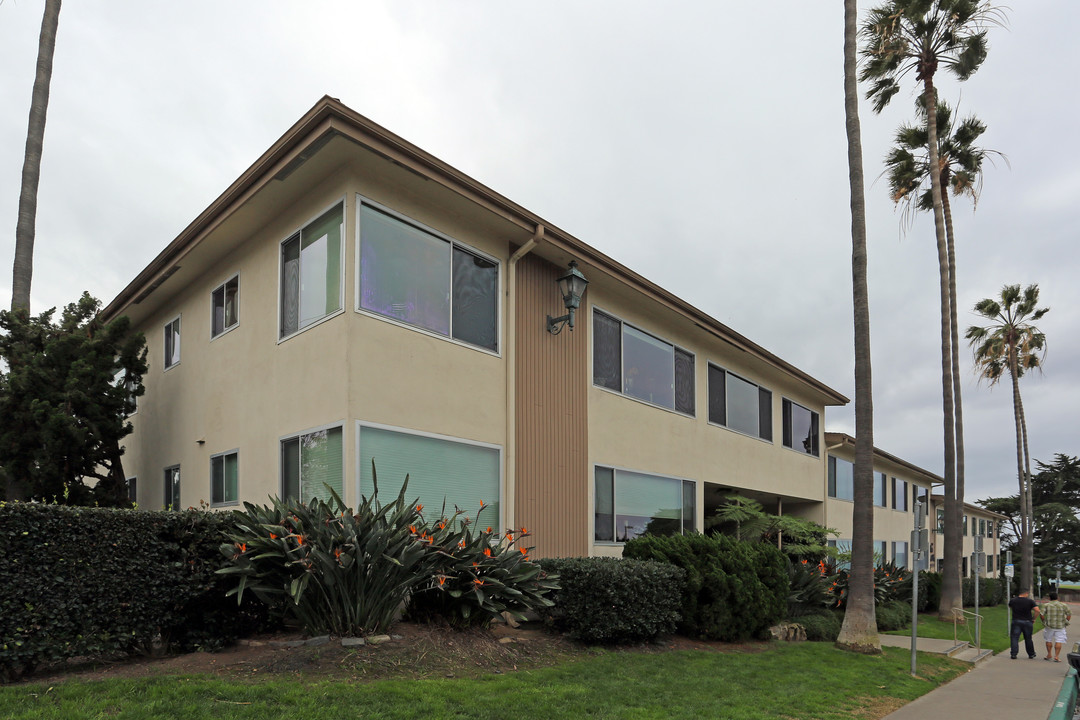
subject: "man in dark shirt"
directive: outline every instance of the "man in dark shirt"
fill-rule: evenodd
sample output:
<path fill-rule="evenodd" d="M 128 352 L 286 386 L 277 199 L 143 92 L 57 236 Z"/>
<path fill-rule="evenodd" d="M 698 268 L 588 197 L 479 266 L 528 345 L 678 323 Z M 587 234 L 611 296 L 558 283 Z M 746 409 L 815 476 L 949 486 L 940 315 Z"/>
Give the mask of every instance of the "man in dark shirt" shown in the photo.
<path fill-rule="evenodd" d="M 1021 590 L 1018 597 L 1014 597 L 1007 603 L 1012 613 L 1012 619 L 1010 627 L 1011 659 L 1016 659 L 1019 651 L 1019 638 L 1022 633 L 1025 641 L 1025 646 L 1029 659 L 1033 659 L 1036 655 L 1032 637 L 1034 625 L 1034 617 L 1039 614 L 1039 609 L 1036 603 L 1030 599 L 1028 590 Z"/>

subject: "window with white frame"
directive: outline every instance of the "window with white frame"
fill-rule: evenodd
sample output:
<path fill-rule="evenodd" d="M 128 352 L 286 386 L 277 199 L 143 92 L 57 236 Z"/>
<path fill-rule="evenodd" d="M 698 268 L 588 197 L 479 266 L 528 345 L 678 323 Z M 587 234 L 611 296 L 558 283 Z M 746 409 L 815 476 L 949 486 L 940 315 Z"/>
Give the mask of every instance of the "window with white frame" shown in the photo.
<path fill-rule="evenodd" d="M 647 533 L 654 535 L 669 535 L 689 533 L 695 531 L 696 503 L 696 486 L 693 481 L 636 472 L 597 465 L 594 470 L 594 540 L 598 542 L 623 542 Z"/>
<path fill-rule="evenodd" d="M 709 422 L 718 424 L 732 430 L 772 442 L 773 437 L 772 420 L 772 395 L 771 391 L 710 363 L 708 367 L 708 386 Z"/>
<path fill-rule="evenodd" d="M 423 507 L 423 514 L 428 520 L 451 517 L 458 508 L 477 526 L 501 529 L 501 449 L 496 446 L 429 434 L 421 434 L 397 428 L 360 424 L 358 429 L 360 494 L 370 498 L 375 490 L 377 479 L 379 495 L 384 503 L 397 496 L 407 476 L 406 500 L 410 502 L 416 499 Z"/>
<path fill-rule="evenodd" d="M 593 380 L 594 384 L 655 405 L 693 416 L 695 411 L 694 355 L 678 347 L 599 310 L 593 310 Z"/>
<path fill-rule="evenodd" d="M 164 469 L 164 501 L 163 505 L 166 510 L 177 510 L 181 509 L 180 488 L 180 465 L 175 465 Z"/>
<path fill-rule="evenodd" d="M 790 400 L 784 398 L 782 402 L 783 426 L 783 446 L 814 456 L 819 456 L 819 418 L 818 413 L 810 410 Z"/>
<path fill-rule="evenodd" d="M 212 455 L 210 459 L 211 494 L 211 506 L 238 504 L 238 451 L 233 450 L 228 452 Z"/>
<path fill-rule="evenodd" d="M 280 311 L 280 329 L 279 338 L 283 339 L 337 312 L 342 309 L 343 203 L 337 204 L 281 243 Z"/>
<path fill-rule="evenodd" d="M 166 370 L 176 365 L 180 362 L 181 345 L 181 317 L 178 316 L 165 325 L 164 330 L 164 340 L 163 344 L 164 360 L 163 365 Z"/>
<path fill-rule="evenodd" d="M 979 523 L 978 534 L 979 537 L 986 537 L 986 519 L 979 519 Z"/>
<path fill-rule="evenodd" d="M 908 482 L 898 478 L 892 477 L 893 491 L 893 498 L 892 509 L 906 512 L 908 509 Z"/>
<path fill-rule="evenodd" d="M 431 229 L 361 200 L 359 212 L 358 301 L 361 309 L 492 351 L 498 352 L 499 263 Z"/>
<path fill-rule="evenodd" d="M 306 503 L 314 497 L 330 502 L 331 496 L 328 486 L 341 496 L 343 488 L 343 460 L 342 427 L 339 425 L 313 430 L 283 439 L 280 443 L 281 459 L 281 489 L 283 498 L 294 498 Z"/>
<path fill-rule="evenodd" d="M 873 486 L 873 505 L 881 507 L 886 507 L 887 503 L 887 476 L 884 472 L 873 473 L 874 488 Z"/>
<path fill-rule="evenodd" d="M 908 543 L 905 541 L 895 541 L 892 543 L 893 553 L 893 563 L 899 568 L 906 568 L 908 565 Z"/>
<path fill-rule="evenodd" d="M 994 520 L 987 520 L 986 537 L 989 538 L 994 538 Z"/>
<path fill-rule="evenodd" d="M 853 500 L 853 463 L 829 454 L 828 459 L 828 496 L 834 498 L 844 500 Z"/>
<path fill-rule="evenodd" d="M 962 519 L 962 534 L 964 537 L 968 536 L 968 516 L 963 514 Z"/>
<path fill-rule="evenodd" d="M 215 338 L 232 329 L 238 325 L 239 275 L 234 275 L 212 291 L 211 296 L 212 301 L 211 324 L 211 339 Z"/>

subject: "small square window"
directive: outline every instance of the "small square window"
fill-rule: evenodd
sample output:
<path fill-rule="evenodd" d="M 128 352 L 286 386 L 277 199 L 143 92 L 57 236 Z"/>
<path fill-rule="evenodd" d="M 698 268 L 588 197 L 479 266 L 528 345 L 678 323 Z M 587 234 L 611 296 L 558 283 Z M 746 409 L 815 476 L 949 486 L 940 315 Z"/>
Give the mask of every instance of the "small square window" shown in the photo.
<path fill-rule="evenodd" d="M 212 309 L 211 338 L 215 338 L 238 325 L 239 278 L 237 274 L 215 289 L 212 293 Z"/>

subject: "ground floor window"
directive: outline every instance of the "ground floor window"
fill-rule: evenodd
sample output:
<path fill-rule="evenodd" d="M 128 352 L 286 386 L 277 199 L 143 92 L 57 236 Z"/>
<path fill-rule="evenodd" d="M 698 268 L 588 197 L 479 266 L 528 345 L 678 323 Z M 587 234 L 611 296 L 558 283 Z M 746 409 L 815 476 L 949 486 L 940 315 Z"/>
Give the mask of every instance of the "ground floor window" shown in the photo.
<path fill-rule="evenodd" d="M 129 477 L 126 482 L 128 499 L 130 503 L 135 504 L 137 501 L 137 477 Z"/>
<path fill-rule="evenodd" d="M 596 466 L 594 476 L 595 488 L 594 509 L 594 539 L 599 542 L 622 542 L 644 534 L 667 535 L 687 533 L 695 530 L 696 504 L 696 487 L 693 481 L 671 478 L 600 466 Z"/>
<path fill-rule="evenodd" d="M 343 489 L 343 461 L 342 430 L 341 425 L 310 431 L 281 440 L 281 476 L 282 498 L 297 499 L 305 503 L 314 497 L 330 502 L 331 496 L 329 489 L 333 489 L 340 496 Z"/>
<path fill-rule="evenodd" d="M 907 557 L 908 553 L 908 543 L 904 541 L 896 541 L 892 543 L 893 551 L 893 562 L 897 568 L 904 568 L 908 567 Z"/>
<path fill-rule="evenodd" d="M 237 504 L 238 500 L 238 450 L 211 456 L 211 505 L 217 505 Z"/>
<path fill-rule="evenodd" d="M 164 472 L 164 508 L 168 510 L 180 510 L 180 464 L 166 468 Z"/>
<path fill-rule="evenodd" d="M 409 501 L 418 500 L 427 519 L 452 516 L 457 508 L 474 521 L 479 514 L 480 528 L 490 526 L 497 530 L 502 530 L 500 507 L 501 453 L 497 446 L 463 441 L 458 439 L 361 424 L 358 433 L 359 481 L 361 494 L 370 497 L 374 492 L 377 479 L 380 500 L 385 503 L 396 497 L 407 476 L 408 482 L 406 497 Z"/>

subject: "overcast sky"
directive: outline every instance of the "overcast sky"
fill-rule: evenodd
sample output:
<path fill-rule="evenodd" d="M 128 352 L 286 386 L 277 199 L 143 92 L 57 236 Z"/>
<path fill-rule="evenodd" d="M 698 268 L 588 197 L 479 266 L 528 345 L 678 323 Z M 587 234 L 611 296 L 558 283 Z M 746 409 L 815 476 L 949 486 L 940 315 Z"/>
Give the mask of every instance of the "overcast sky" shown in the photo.
<path fill-rule="evenodd" d="M 842 3 L 799 0 L 744 3 L 704 1 L 360 2 L 81 0 L 65 3 L 60 18 L 39 195 L 32 311 L 72 302 L 83 288 L 107 303 L 171 240 L 325 93 L 333 97 L 646 276 L 812 375 L 854 399 L 848 194 L 842 84 Z M 988 167 L 977 212 L 966 199 L 954 203 L 961 327 L 978 322 L 970 307 L 1009 283 L 1038 283 L 1050 312 L 1040 324 L 1050 344 L 1044 374 L 1021 381 L 1033 458 L 1050 461 L 1056 452 L 1080 455 L 1076 415 L 1080 386 L 1078 326 L 1080 251 L 1080 50 L 1075 40 L 1080 1 L 1024 0 L 1013 4 L 1007 27 L 991 31 L 989 59 L 972 79 L 962 84 L 939 72 L 940 96 L 989 125 L 982 144 L 1009 157 Z M 943 473 L 937 261 L 931 219 L 921 217 L 904 233 L 879 173 L 896 127 L 913 119 L 913 96 L 906 87 L 882 116 L 860 107 L 866 171 L 876 446 L 938 474 Z M 0 301 L 8 307 L 20 176 L 42 10 L 41 0 L 6 0 L 0 10 L 0 229 Z M 968 501 L 1017 491 L 1010 388 L 976 384 L 966 344 L 963 359 Z M 827 411 L 826 429 L 853 433 L 853 405 Z"/>

